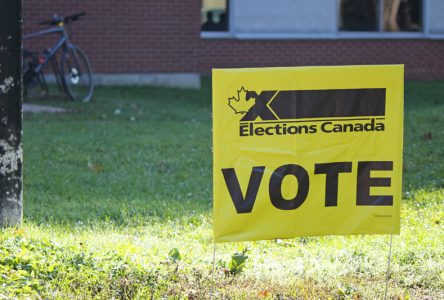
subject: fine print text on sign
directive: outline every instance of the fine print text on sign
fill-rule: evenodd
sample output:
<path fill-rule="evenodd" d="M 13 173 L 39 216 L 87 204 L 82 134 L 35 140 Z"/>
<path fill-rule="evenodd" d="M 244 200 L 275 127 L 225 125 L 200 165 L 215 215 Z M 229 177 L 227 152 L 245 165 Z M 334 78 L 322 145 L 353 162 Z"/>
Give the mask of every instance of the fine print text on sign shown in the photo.
<path fill-rule="evenodd" d="M 285 238 L 300 236 L 339 234 L 377 234 L 400 233 L 399 215 L 401 194 L 403 118 L 403 65 L 389 65 L 385 66 L 361 66 L 237 69 L 213 69 L 213 135 L 214 157 L 213 173 L 214 209 L 214 233 L 216 242 Z"/>

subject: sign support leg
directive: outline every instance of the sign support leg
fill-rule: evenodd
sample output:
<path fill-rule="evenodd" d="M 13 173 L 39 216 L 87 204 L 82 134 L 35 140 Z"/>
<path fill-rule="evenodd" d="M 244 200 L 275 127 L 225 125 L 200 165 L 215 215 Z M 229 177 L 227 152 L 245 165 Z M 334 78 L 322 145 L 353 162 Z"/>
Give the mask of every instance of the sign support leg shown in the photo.
<path fill-rule="evenodd" d="M 214 294 L 215 282 L 215 267 L 216 249 L 216 244 L 217 243 L 213 242 L 213 251 L 212 268 L 212 273 L 211 286 L 211 290 L 210 299 L 213 299 Z"/>
<path fill-rule="evenodd" d="M 391 234 L 390 237 L 389 248 L 389 252 L 387 266 L 386 283 L 384 298 L 384 300 L 388 299 L 387 298 L 388 286 L 390 279 L 390 265 L 391 261 L 392 247 L 392 242 L 393 234 Z"/>

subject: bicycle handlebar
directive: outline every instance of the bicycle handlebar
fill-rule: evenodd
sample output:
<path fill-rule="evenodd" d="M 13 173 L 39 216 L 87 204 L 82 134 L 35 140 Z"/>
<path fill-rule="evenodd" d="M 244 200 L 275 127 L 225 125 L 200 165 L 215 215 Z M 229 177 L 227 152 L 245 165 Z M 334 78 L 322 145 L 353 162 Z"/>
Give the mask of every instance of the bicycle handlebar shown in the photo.
<path fill-rule="evenodd" d="M 86 15 L 86 13 L 85 12 L 81 12 L 65 17 L 61 17 L 56 14 L 53 16 L 52 20 L 48 20 L 37 23 L 40 25 L 53 25 L 55 26 L 60 24 L 60 23 L 64 24 L 68 24 L 70 22 L 79 20 L 79 18 Z"/>

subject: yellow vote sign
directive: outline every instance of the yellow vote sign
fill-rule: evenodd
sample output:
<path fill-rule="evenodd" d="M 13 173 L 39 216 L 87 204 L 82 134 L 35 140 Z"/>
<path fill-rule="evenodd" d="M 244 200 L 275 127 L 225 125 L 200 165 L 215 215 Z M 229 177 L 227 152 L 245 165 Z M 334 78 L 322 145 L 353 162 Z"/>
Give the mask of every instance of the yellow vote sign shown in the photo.
<path fill-rule="evenodd" d="M 358 234 L 398 234 L 400 230 L 400 212 L 402 165 L 403 109 L 403 65 L 383 65 L 379 66 L 352 66 L 234 69 L 213 69 L 213 145 L 214 149 L 213 190 L 214 237 L 216 242 L 287 238 L 299 236 Z"/>

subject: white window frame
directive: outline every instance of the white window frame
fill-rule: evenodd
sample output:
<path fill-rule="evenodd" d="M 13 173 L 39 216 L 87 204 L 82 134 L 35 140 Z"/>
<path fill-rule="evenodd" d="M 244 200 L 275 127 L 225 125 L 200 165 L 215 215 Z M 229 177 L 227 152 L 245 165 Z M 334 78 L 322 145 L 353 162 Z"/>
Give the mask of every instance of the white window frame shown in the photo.
<path fill-rule="evenodd" d="M 239 33 L 235 32 L 234 5 L 229 5 L 227 0 L 228 10 L 228 18 L 229 22 L 228 27 L 228 31 L 219 32 L 201 31 L 201 38 L 206 39 L 229 39 L 252 40 L 289 40 L 293 39 L 298 40 L 302 40 L 306 39 L 311 40 L 338 40 L 381 39 L 381 40 L 388 39 L 444 39 L 444 34 L 430 34 L 428 26 L 428 10 L 429 0 L 422 0 L 423 4 L 422 11 L 422 23 L 421 25 L 422 31 L 416 32 L 391 32 L 383 31 L 383 0 L 379 0 L 379 20 L 378 31 L 369 32 L 349 31 L 339 31 L 339 18 L 340 8 L 337 4 L 335 13 L 336 23 L 336 30 L 332 33 L 296 33 L 292 34 L 284 33 Z"/>

